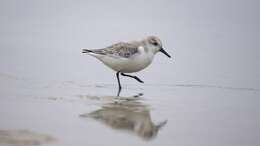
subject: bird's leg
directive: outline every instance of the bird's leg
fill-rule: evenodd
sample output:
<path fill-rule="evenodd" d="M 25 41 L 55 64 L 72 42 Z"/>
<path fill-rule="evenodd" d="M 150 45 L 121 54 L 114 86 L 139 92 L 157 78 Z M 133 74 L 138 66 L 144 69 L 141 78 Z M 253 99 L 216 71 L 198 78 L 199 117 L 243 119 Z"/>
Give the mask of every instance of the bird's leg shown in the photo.
<path fill-rule="evenodd" d="M 117 93 L 117 97 L 119 97 L 120 96 L 121 90 L 120 88 Z M 119 99 L 120 99 L 121 98 L 119 98 Z"/>
<path fill-rule="evenodd" d="M 118 89 L 118 93 L 117 95 L 118 97 L 121 91 L 121 85 L 119 77 L 120 72 L 118 71 L 116 74 L 117 79 L 119 88 Z"/>
<path fill-rule="evenodd" d="M 125 76 L 136 79 L 138 82 L 143 83 L 145 83 L 143 81 L 136 76 L 129 75 L 127 74 L 121 73 L 122 76 Z"/>

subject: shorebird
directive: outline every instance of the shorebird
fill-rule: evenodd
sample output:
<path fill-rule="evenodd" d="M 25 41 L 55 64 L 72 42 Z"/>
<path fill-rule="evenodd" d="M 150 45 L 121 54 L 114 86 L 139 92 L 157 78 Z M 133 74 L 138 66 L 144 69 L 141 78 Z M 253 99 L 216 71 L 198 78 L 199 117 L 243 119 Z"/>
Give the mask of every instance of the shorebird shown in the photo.
<path fill-rule="evenodd" d="M 98 59 L 102 62 L 107 66 L 116 71 L 116 75 L 118 84 L 119 91 L 118 89 L 118 95 L 120 92 L 122 87 L 121 86 L 119 75 L 120 75 L 136 79 L 136 80 L 141 83 L 145 83 L 143 81 L 136 76 L 130 75 L 124 73 L 131 73 L 141 71 L 152 63 L 154 56 L 157 52 L 161 52 L 167 56 L 167 57 L 171 58 L 171 56 L 163 49 L 161 40 L 158 37 L 154 36 L 150 36 L 140 41 L 122 42 L 120 42 L 112 45 L 105 48 L 99 49 L 82 49 L 82 53 L 86 53 Z"/>

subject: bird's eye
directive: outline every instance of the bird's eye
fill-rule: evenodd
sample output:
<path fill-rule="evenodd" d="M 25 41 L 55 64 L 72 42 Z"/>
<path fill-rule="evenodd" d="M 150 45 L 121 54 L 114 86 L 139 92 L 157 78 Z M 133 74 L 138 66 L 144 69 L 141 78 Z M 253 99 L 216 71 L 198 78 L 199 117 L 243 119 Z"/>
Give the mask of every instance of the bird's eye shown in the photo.
<path fill-rule="evenodd" d="M 156 46 L 159 44 L 156 42 L 151 43 Z"/>

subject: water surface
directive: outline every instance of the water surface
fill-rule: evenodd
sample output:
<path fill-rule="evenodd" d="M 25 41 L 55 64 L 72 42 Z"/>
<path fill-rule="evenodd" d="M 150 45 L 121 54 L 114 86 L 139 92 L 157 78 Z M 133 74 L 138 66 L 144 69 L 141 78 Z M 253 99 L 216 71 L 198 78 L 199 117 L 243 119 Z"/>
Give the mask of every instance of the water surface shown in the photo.
<path fill-rule="evenodd" d="M 259 145 L 259 90 L 252 88 L 240 88 L 219 86 L 205 85 L 144 85 L 139 88 L 134 85 L 125 85 L 119 97 L 116 96 L 117 92 L 117 85 L 101 84 L 94 85 L 72 82 L 62 82 L 50 83 L 36 82 L 5 76 L 1 76 L 1 84 L 0 121 L 0 129 L 6 129 L 19 130 L 24 129 L 40 133 L 47 134 L 56 140 L 40 145 L 53 145 L 57 146 L 82 145 L 143 145 L 155 146 L 160 144 L 167 145 L 180 145 L 184 146 L 191 145 L 231 145 L 242 146 L 246 145 L 255 146 Z M 7 140 L 0 138 L 0 144 Z"/>

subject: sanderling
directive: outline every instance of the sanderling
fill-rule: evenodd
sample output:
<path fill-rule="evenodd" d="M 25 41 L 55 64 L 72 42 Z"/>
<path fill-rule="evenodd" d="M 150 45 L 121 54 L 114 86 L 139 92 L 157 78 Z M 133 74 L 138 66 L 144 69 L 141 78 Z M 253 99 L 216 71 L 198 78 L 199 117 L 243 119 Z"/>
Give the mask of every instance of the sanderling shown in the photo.
<path fill-rule="evenodd" d="M 154 56 L 157 52 L 161 52 L 170 58 L 171 56 L 163 49 L 162 44 L 159 38 L 154 36 L 150 36 L 140 41 L 124 42 L 120 42 L 107 47 L 102 49 L 92 49 L 94 50 L 84 49 L 83 48 L 82 53 L 86 53 L 90 55 L 95 57 L 101 61 L 106 65 L 115 71 L 116 71 L 116 75 L 119 88 L 119 93 L 121 90 L 121 85 L 119 77 L 119 73 L 123 76 L 130 77 L 135 79 L 139 82 L 143 83 L 143 81 L 136 76 L 129 75 L 124 73 L 130 73 L 137 72 L 144 69 L 145 68 L 149 65 L 150 65 L 153 60 Z"/>

